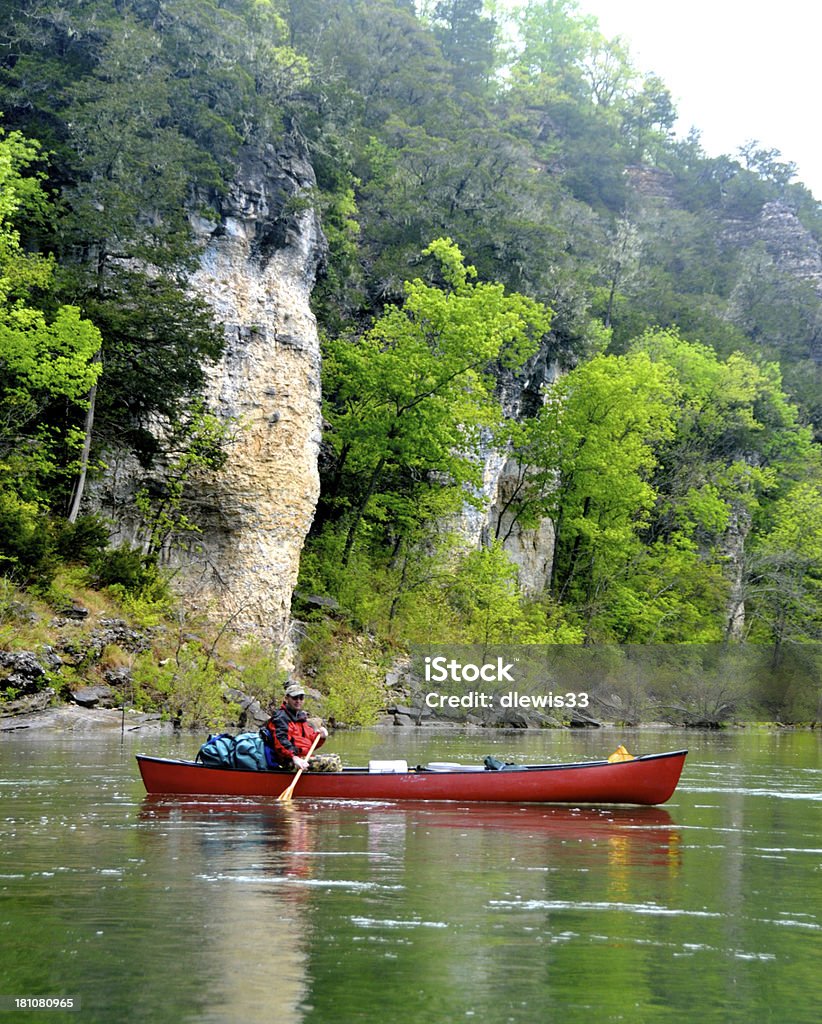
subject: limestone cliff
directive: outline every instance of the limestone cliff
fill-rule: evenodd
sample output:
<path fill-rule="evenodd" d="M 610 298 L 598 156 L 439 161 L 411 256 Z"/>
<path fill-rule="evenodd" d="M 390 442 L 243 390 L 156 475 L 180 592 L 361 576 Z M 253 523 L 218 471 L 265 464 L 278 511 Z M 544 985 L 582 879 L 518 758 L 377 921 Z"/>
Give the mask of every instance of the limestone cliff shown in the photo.
<path fill-rule="evenodd" d="M 227 335 L 221 363 L 208 369 L 208 401 L 215 413 L 236 425 L 226 466 L 218 473 L 197 479 L 188 490 L 186 512 L 202 532 L 191 535 L 186 549 L 171 545 L 162 553 L 189 605 L 235 633 L 264 642 L 282 654 L 286 665 L 291 659 L 289 638 L 291 597 L 304 541 L 311 524 L 319 492 L 318 458 L 321 428 L 320 354 L 317 327 L 309 302 L 317 271 L 325 253 L 325 240 L 309 198 L 316 178 L 298 137 L 292 136 L 275 149 L 242 155 L 232 189 L 220 200 L 218 220 L 201 220 L 193 224 L 202 244 L 201 260 L 189 286 L 209 303 Z M 146 478 L 131 458 L 112 451 L 107 456 L 108 471 L 95 500 L 118 526 L 118 538 L 142 544 L 144 527 L 134 510 L 134 494 Z"/>
<path fill-rule="evenodd" d="M 541 594 L 549 584 L 552 569 L 555 537 L 553 523 L 546 517 L 534 528 L 523 528 L 511 512 L 511 496 L 518 486 L 520 469 L 508 455 L 489 446 L 483 454 L 482 507 L 465 506 L 457 528 L 468 546 L 478 546 L 498 540 L 517 569 L 519 587 L 525 595 L 534 597 Z M 516 419 L 534 415 L 543 399 L 543 388 L 557 379 L 559 372 L 558 364 L 549 355 L 546 346 L 517 374 L 501 374 L 497 391 L 507 418 Z"/>
<path fill-rule="evenodd" d="M 809 327 L 809 334 L 806 340 L 808 358 L 822 364 L 822 249 L 812 234 L 802 223 L 794 210 L 780 199 L 764 204 L 758 218 L 749 222 L 730 222 L 724 232 L 726 243 L 747 255 L 748 259 L 743 261 L 743 271 L 737 284 L 729 299 L 727 313 L 728 318 L 745 326 L 745 306 L 751 283 L 747 278 L 754 276 L 754 288 L 756 284 L 755 272 L 759 271 L 764 257 L 779 272 L 811 286 L 818 299 L 815 323 Z"/>
<path fill-rule="evenodd" d="M 180 578 L 191 599 L 231 625 L 232 631 L 256 637 L 287 653 L 290 605 L 303 544 L 311 524 L 319 492 L 318 457 L 321 428 L 320 354 L 316 323 L 308 302 L 325 245 L 317 216 L 304 199 L 315 183 L 313 171 L 295 139 L 284 149 L 245 159 L 230 194 L 223 201 L 219 225 L 199 224 L 207 245 L 191 284 L 212 306 L 226 330 L 226 349 L 221 363 L 210 371 L 209 400 L 220 415 L 237 419 L 239 426 L 224 471 L 198 484 L 197 492 L 202 534 L 181 564 Z"/>

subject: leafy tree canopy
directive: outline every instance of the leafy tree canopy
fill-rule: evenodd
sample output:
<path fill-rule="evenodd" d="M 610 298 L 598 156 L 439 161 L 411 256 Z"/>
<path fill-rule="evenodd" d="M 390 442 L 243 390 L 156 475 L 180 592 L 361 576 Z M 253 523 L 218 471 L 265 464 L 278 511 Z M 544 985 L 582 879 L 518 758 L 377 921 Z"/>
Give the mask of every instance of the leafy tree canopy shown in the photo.
<path fill-rule="evenodd" d="M 329 442 L 334 452 L 337 501 L 351 510 L 344 560 L 348 557 L 363 516 L 386 480 L 395 481 L 390 490 L 401 498 L 437 474 L 443 483 L 466 497 L 465 485 L 478 485 L 480 469 L 477 452 L 482 429 L 491 427 L 500 414 L 494 399 L 493 365 L 516 367 L 533 354 L 550 325 L 550 311 L 524 296 L 507 293 L 501 284 L 475 283 L 476 269 L 465 264 L 459 248 L 448 238 L 434 241 L 424 253 L 435 259 L 441 280 L 440 287 L 418 278 L 406 284 L 404 305 L 388 308 L 369 330 L 355 340 L 346 337 L 330 340 L 326 347 L 325 380 Z M 382 504 L 392 500 L 383 493 Z"/>

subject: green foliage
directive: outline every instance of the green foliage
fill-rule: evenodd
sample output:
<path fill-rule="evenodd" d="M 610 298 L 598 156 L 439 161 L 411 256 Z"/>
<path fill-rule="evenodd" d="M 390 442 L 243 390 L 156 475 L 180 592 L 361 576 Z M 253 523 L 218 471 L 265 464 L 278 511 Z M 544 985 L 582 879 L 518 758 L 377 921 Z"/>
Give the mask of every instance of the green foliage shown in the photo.
<path fill-rule="evenodd" d="M 621 212 L 626 200 L 624 167 L 644 161 L 654 164 L 667 149 L 676 115 L 669 91 L 657 75 L 638 73 L 622 40 L 605 38 L 595 18 L 578 13 L 578 5 L 572 0 L 524 4 L 513 18 L 522 40 L 511 66 L 512 98 L 526 114 L 523 122 L 537 134 L 536 148 L 543 159 L 554 158 L 574 196 L 596 207 Z"/>
<path fill-rule="evenodd" d="M 9 579 L 0 574 L 0 626 L 16 619 L 23 610 L 24 606 L 19 600 L 18 591 L 13 585 Z M 0 644 L 2 644 L 2 638 L 3 634 L 0 634 Z"/>
<path fill-rule="evenodd" d="M 185 727 L 201 726 L 216 727 L 223 725 L 229 716 L 238 712 L 239 708 L 227 706 L 222 693 L 219 665 L 195 645 L 182 645 L 175 657 L 160 664 L 151 652 L 136 657 L 132 670 L 133 691 L 132 698 L 134 706 L 143 710 L 158 710 Z"/>
<path fill-rule="evenodd" d="M 287 670 L 282 667 L 277 653 L 258 643 L 249 642 L 243 645 L 236 656 L 236 685 L 243 693 L 256 698 L 264 709 L 276 702 L 278 707 L 281 701 L 284 683 L 288 675 Z"/>
<path fill-rule="evenodd" d="M 551 591 L 558 600 L 588 607 L 588 614 L 608 599 L 608 583 L 616 570 L 630 564 L 640 549 L 639 531 L 648 524 L 657 495 L 649 480 L 656 463 L 654 445 L 672 434 L 671 410 L 676 388 L 670 371 L 641 354 L 626 356 L 598 355 L 554 384 L 539 415 L 519 435 L 520 450 L 515 453 L 525 469 L 523 494 L 517 503 L 533 517 L 552 516 L 556 536 Z"/>
<path fill-rule="evenodd" d="M 770 511 L 769 528 L 758 537 L 753 545 L 748 569 L 751 601 L 750 618 L 752 637 L 779 646 L 789 642 L 822 640 L 822 478 L 818 474 L 815 479 L 799 482 L 790 487 Z"/>
<path fill-rule="evenodd" d="M 550 312 L 522 295 L 508 295 L 500 284 L 474 284 L 475 268 L 466 265 L 457 246 L 447 238 L 432 243 L 424 254 L 434 257 L 444 286 L 431 286 L 418 278 L 406 284 L 403 307 L 389 307 L 368 332 L 357 339 L 343 337 L 327 342 L 324 366 L 328 441 L 335 455 L 336 513 L 342 508 L 349 525 L 341 563 L 347 564 L 363 519 L 376 507 L 379 517 L 400 522 L 400 506 L 409 512 L 429 487 L 434 473 L 441 488 L 463 493 L 466 486 L 479 483 L 476 450 L 483 428 L 489 428 L 499 416 L 499 406 L 493 400 L 492 364 L 515 368 L 531 355 L 550 324 Z"/>
<path fill-rule="evenodd" d="M 312 663 L 320 629 L 331 629 L 334 621 L 343 631 L 355 631 L 379 638 L 386 650 L 409 643 L 580 643 L 585 635 L 547 594 L 538 600 L 524 599 L 517 586 L 517 570 L 499 544 L 477 550 L 466 550 L 455 536 L 429 534 L 407 549 L 385 554 L 376 547 L 356 549 L 346 569 L 340 569 L 335 555 L 343 544 L 342 536 L 330 530 L 309 543 L 301 564 L 300 593 L 331 594 L 340 607 L 332 619 L 312 621 L 310 639 L 301 646 L 302 656 Z"/>
<path fill-rule="evenodd" d="M 239 0 L 185 4 L 167 0 L 160 14 L 150 4 L 105 2 L 75 4 L 67 11 L 46 1 L 27 17 L 12 17 L 8 27 L 16 56 L 2 67 L 14 118 L 41 129 L 53 147 L 61 197 L 60 217 L 48 239 L 59 258 L 55 278 L 62 300 L 82 308 L 103 335 L 101 360 L 93 369 L 101 375 L 83 431 L 95 454 L 85 462 L 93 469 L 102 449 L 130 447 L 145 466 L 166 456 L 167 427 L 187 423 L 192 402 L 204 387 L 204 367 L 221 353 L 224 338 L 207 305 L 189 293 L 184 280 L 199 256 L 191 222 L 194 212 L 214 219 L 212 204 L 233 175 L 241 147 L 262 149 L 281 133 L 282 100 L 290 88 L 304 83 L 307 62 L 285 45 L 286 26 L 275 5 Z M 48 82 L 46 90 L 30 83 Z"/>
<path fill-rule="evenodd" d="M 40 512 L 36 504 L 22 500 L 13 490 L 0 490 L 0 521 L 3 527 L 0 537 L 0 576 L 8 576 L 23 584 L 47 583 L 56 573 L 58 563 L 48 521 Z"/>
<path fill-rule="evenodd" d="M 414 638 L 618 640 L 634 643 L 725 638 L 745 617 L 743 635 L 781 650 L 818 636 L 820 374 L 817 296 L 778 234 L 782 223 L 807 250 L 822 238 L 820 206 L 774 149 L 752 143 L 735 156 L 707 157 L 696 134 L 674 141 L 675 110 L 666 83 L 636 67 L 624 41 L 609 38 L 575 0 L 532 0 L 525 4 L 391 0 L 216 0 L 40 0 L 36 5 L 5 4 L 0 87 L 7 126 L 0 144 L 0 575 L 57 592 L 61 559 L 85 561 L 141 621 L 160 624 L 170 605 L 166 583 L 139 550 L 104 552 L 105 527 L 74 520 L 86 475 L 99 472 L 111 447 L 137 457 L 144 473 L 136 502 L 151 555 L 198 532 L 191 495 L 202 472 L 221 468 L 229 435 L 201 402 L 206 370 L 222 351 L 222 331 L 185 283 L 199 255 L 191 219 L 214 224 L 237 170 L 305 137 L 318 184 L 295 199 L 267 192 L 271 225 L 314 203 L 330 245 L 314 304 L 324 332 L 325 439 L 321 501 L 302 564 L 303 588 L 336 599 L 342 664 L 358 658 L 350 632 L 372 631 L 380 649 Z M 479 497 L 481 462 L 490 447 L 510 454 L 515 473 L 494 544 L 469 552 L 452 535 L 455 516 Z M 502 548 L 515 529 L 539 526 L 549 516 L 557 533 L 550 592 L 526 602 Z M 543 397 L 534 384 L 538 367 L 567 372 Z M 523 396 L 513 419 L 503 419 L 500 396 Z M 279 670 L 263 661 L 250 673 L 261 687 Z M 343 707 L 354 700 L 328 670 Z M 202 681 L 210 673 L 209 658 L 189 671 Z"/>
<path fill-rule="evenodd" d="M 94 576 L 96 584 L 101 587 L 117 586 L 121 593 L 137 593 L 153 581 L 155 573 L 154 559 L 124 542 L 118 548 L 106 551 L 100 555 L 93 567 Z"/>
<path fill-rule="evenodd" d="M 109 526 L 97 516 L 81 516 L 73 523 L 59 521 L 56 530 L 56 542 L 58 554 L 64 561 L 91 563 L 109 546 Z"/>
<path fill-rule="evenodd" d="M 321 652 L 313 664 L 315 674 L 314 681 L 324 696 L 324 709 L 326 717 L 346 726 L 365 726 L 374 724 L 380 712 L 386 705 L 386 697 L 383 686 L 385 667 L 379 651 L 375 646 L 344 637 L 332 639 L 326 636 L 320 648 Z"/>
<path fill-rule="evenodd" d="M 456 629 L 450 641 L 471 644 L 500 644 L 507 643 L 538 644 L 583 642 L 582 630 L 564 623 L 560 615 L 546 616 L 548 605 L 525 603 L 518 590 L 516 567 L 511 563 L 500 544 L 495 543 L 491 547 L 469 552 L 459 562 L 447 590 L 449 603 L 457 613 Z"/>
<path fill-rule="evenodd" d="M 120 602 L 124 611 L 142 627 L 155 626 L 172 614 L 175 602 L 167 577 L 157 565 L 156 557 L 124 543 L 117 548 L 101 552 L 91 561 L 90 570 L 94 586 L 105 589 Z"/>
<path fill-rule="evenodd" d="M 487 93 L 497 61 L 495 42 L 497 30 L 495 22 L 484 14 L 484 0 L 441 0 L 427 6 L 432 8 L 432 22 L 433 32 L 450 67 L 453 83 L 457 90 L 482 94 Z"/>
<path fill-rule="evenodd" d="M 653 331 L 634 342 L 633 351 L 648 353 L 656 362 L 674 369 L 679 385 L 674 434 L 662 448 L 660 462 L 667 468 L 658 477 L 661 488 L 675 506 L 660 517 L 707 540 L 706 526 L 712 522 L 715 530 L 726 527 L 731 510 L 743 508 L 747 516 L 756 514 L 763 496 L 778 494 L 781 485 L 818 459 L 809 430 L 800 424 L 797 410 L 784 394 L 778 366 L 758 363 L 736 352 L 723 361 L 708 347 L 683 340 L 676 331 Z"/>
<path fill-rule="evenodd" d="M 719 643 L 725 638 L 725 610 L 728 597 L 728 585 L 719 562 L 702 556 L 694 543 L 681 533 L 676 533 L 665 541 L 658 540 L 637 550 L 631 563 L 617 568 L 605 582 L 604 590 L 606 598 L 589 611 L 589 635 L 605 640 L 615 639 L 632 643 Z"/>
<path fill-rule="evenodd" d="M 800 426 L 796 411 L 783 393 L 777 367 L 753 362 L 737 352 L 722 361 L 710 347 L 684 341 L 676 331 L 653 331 L 634 342 L 627 356 L 596 356 L 554 384 L 538 417 L 508 427 L 507 436 L 519 469 L 505 511 L 506 521 L 532 528 L 548 514 L 556 532 L 552 585 L 554 597 L 583 617 L 588 638 L 636 642 L 717 641 L 725 636 L 736 608 L 730 592 L 740 553 L 732 546 L 746 543 L 748 532 L 762 529 L 770 502 L 818 460 L 808 430 Z M 818 535 L 814 515 L 809 515 L 809 539 Z M 813 600 L 805 614 L 813 616 Z M 748 592 L 757 592 L 753 579 Z"/>
<path fill-rule="evenodd" d="M 140 515 L 149 553 L 155 556 L 172 541 L 178 541 L 182 536 L 200 533 L 199 525 L 188 513 L 187 503 L 191 486 L 205 470 L 218 471 L 227 459 L 226 446 L 233 425 L 232 421 L 224 421 L 207 412 L 200 402 L 194 400 L 186 421 L 177 423 L 165 438 L 166 456 L 160 478 L 151 478 L 139 488 L 135 496 L 135 506 Z"/>
<path fill-rule="evenodd" d="M 110 592 L 118 601 L 123 611 L 138 627 L 146 629 L 158 627 L 173 614 L 176 606 L 176 600 L 170 591 L 166 580 L 159 576 L 137 593 L 124 592 L 116 585 L 112 585 Z"/>
<path fill-rule="evenodd" d="M 21 530 L 24 516 L 47 510 L 52 500 L 48 488 L 73 471 L 83 434 L 78 430 L 87 393 L 96 383 L 102 369 L 96 358 L 101 345 L 100 331 L 73 306 L 59 306 L 50 313 L 38 304 L 52 287 L 54 260 L 24 250 L 16 223 L 22 215 L 50 213 L 39 175 L 30 173 L 40 148 L 17 132 L 6 133 L 0 128 L 0 409 L 0 491 L 8 491 L 7 504 L 18 509 L 13 515 Z"/>

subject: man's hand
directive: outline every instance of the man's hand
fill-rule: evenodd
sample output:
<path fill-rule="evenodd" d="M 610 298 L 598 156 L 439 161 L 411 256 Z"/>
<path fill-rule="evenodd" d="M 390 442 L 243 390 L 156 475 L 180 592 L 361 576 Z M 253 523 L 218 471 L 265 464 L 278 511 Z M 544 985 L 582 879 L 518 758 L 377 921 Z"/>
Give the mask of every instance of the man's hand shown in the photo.
<path fill-rule="evenodd" d="M 300 770 L 305 770 L 308 766 L 309 763 L 307 759 L 295 755 L 292 759 L 294 765 Z"/>

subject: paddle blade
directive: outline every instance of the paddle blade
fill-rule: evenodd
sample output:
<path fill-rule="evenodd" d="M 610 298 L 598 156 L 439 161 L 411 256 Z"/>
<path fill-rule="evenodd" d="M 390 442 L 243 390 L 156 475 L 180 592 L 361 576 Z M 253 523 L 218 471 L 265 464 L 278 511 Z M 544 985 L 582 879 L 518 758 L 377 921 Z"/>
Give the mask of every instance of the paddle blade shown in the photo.
<path fill-rule="evenodd" d="M 291 784 L 281 793 L 277 799 L 281 801 L 289 802 L 292 798 L 293 791 L 299 778 L 300 772 L 298 772 Z"/>

